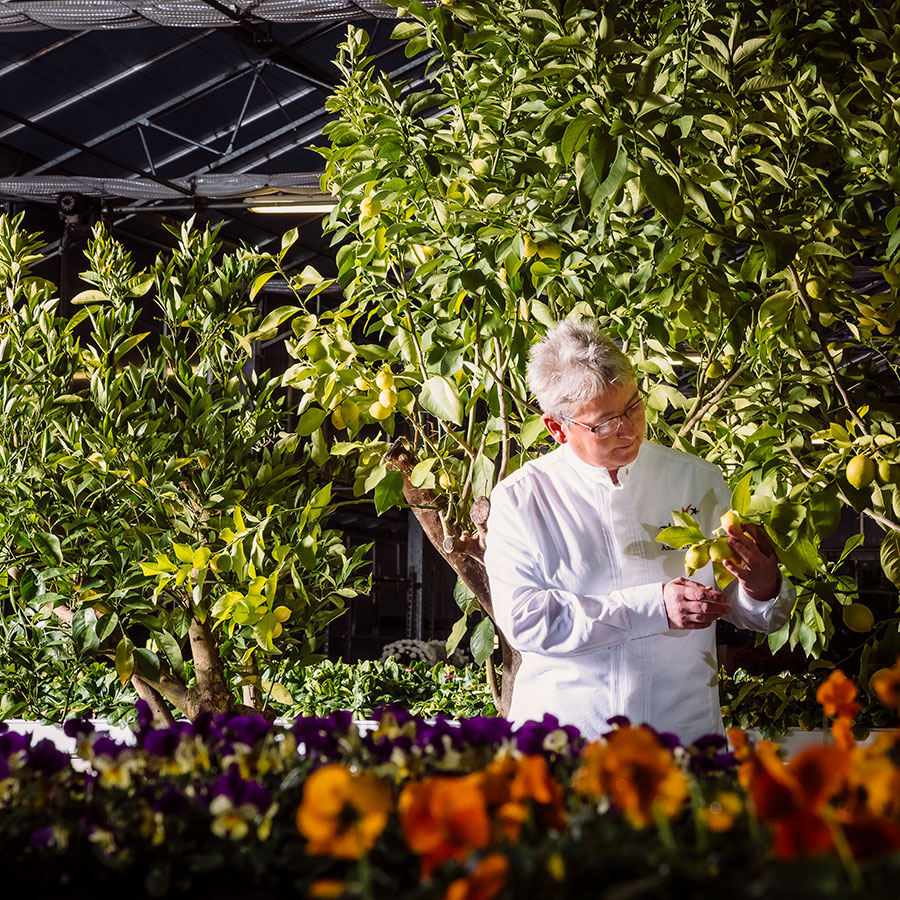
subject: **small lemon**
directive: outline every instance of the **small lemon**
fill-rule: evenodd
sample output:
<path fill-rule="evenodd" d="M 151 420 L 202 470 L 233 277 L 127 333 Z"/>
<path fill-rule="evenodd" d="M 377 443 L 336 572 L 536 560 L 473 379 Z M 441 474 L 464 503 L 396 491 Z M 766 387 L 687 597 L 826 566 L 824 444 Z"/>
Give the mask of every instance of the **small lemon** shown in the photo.
<path fill-rule="evenodd" d="M 707 378 L 711 380 L 718 380 L 724 375 L 725 371 L 721 363 L 717 360 L 713 360 L 707 367 L 705 373 Z"/>
<path fill-rule="evenodd" d="M 878 479 L 883 484 L 896 484 L 900 483 L 900 463 L 891 460 L 883 459 L 878 461 Z"/>
<path fill-rule="evenodd" d="M 846 477 L 848 482 L 856 489 L 862 489 L 870 485 L 876 476 L 877 470 L 875 461 L 871 458 L 863 454 L 858 454 L 851 459 L 848 464 L 846 470 Z"/>
<path fill-rule="evenodd" d="M 543 259 L 559 259 L 562 252 L 562 247 L 557 241 L 542 241 L 537 244 L 537 252 L 539 257 Z"/>
<path fill-rule="evenodd" d="M 396 405 L 398 396 L 397 391 L 392 388 L 386 388 L 380 391 L 378 400 L 383 406 L 392 407 Z"/>
<path fill-rule="evenodd" d="M 361 204 L 361 212 L 364 217 L 369 217 L 369 218 L 378 216 L 383 211 L 383 204 L 378 200 L 371 197 L 365 197 Z"/>
<path fill-rule="evenodd" d="M 370 390 L 371 386 L 367 380 L 364 377 L 360 376 L 353 381 L 354 386 L 358 391 L 362 392 L 366 392 Z"/>
<path fill-rule="evenodd" d="M 369 410 L 370 415 L 377 420 L 383 420 L 391 415 L 392 409 L 382 404 L 378 401 L 376 401 L 370 405 Z"/>
<path fill-rule="evenodd" d="M 277 622 L 282 623 L 288 620 L 291 615 L 291 611 L 287 606 L 281 605 L 272 610 Z"/>
<path fill-rule="evenodd" d="M 381 390 L 385 390 L 393 388 L 394 384 L 394 377 L 389 367 L 385 366 L 377 374 L 375 380 L 377 387 Z"/>
<path fill-rule="evenodd" d="M 688 548 L 685 555 L 685 567 L 695 571 L 704 567 L 710 561 L 710 553 L 709 546 L 704 543 L 699 544 L 695 544 Z"/>
<path fill-rule="evenodd" d="M 523 258 L 529 258 L 535 255 L 538 251 L 538 243 L 529 236 L 524 237 Z"/>
<path fill-rule="evenodd" d="M 825 281 L 823 278 L 816 276 L 808 281 L 805 286 L 807 295 L 812 299 L 820 299 L 824 296 L 827 286 Z"/>
<path fill-rule="evenodd" d="M 720 526 L 727 531 L 728 529 L 733 527 L 738 528 L 742 525 L 742 520 L 740 515 L 734 510 L 729 510 L 720 517 Z"/>
<path fill-rule="evenodd" d="M 276 623 L 272 631 L 272 638 L 279 638 L 283 631 L 283 627 L 280 622 L 276 622 Z"/>
<path fill-rule="evenodd" d="M 877 693 L 876 683 L 893 675 L 893 669 L 888 667 L 882 667 L 875 671 L 871 676 L 869 680 L 869 687 L 871 692 Z"/>
<path fill-rule="evenodd" d="M 851 630 L 855 632 L 864 633 L 870 631 L 874 625 L 874 616 L 870 608 L 864 604 L 860 603 L 853 603 L 843 608 L 843 619 L 846 626 Z"/>

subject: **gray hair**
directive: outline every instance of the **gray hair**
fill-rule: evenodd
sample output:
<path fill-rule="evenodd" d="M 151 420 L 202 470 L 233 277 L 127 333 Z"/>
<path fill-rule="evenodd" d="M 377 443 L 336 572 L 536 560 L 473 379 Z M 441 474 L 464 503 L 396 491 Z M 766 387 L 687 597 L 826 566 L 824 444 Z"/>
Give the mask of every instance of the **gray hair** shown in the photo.
<path fill-rule="evenodd" d="M 609 335 L 605 333 L 595 319 L 565 320 L 553 327 L 542 341 L 533 347 L 530 353 L 527 372 L 528 384 L 543 412 L 557 417 L 568 418 L 586 403 L 607 393 L 612 386 L 635 379 L 632 364 Z"/>

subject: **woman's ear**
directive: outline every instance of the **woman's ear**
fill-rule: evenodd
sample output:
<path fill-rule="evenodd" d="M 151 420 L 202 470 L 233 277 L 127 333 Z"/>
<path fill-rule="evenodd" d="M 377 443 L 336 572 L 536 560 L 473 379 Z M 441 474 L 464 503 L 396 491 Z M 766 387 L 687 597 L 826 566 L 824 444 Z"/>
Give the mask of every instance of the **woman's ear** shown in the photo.
<path fill-rule="evenodd" d="M 562 444 L 567 443 L 567 438 L 561 422 L 554 417 L 548 414 L 543 414 L 542 419 L 548 431 L 557 443 Z"/>

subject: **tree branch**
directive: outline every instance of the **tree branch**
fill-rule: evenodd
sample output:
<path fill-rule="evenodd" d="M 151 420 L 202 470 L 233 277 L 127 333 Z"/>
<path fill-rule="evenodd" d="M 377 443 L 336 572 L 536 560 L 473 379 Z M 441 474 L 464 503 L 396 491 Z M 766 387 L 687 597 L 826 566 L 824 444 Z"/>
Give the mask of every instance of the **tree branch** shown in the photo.
<path fill-rule="evenodd" d="M 812 330 L 816 335 L 819 341 L 826 364 L 830 372 L 836 388 L 840 394 L 848 411 L 862 433 L 869 434 L 865 424 L 852 405 L 850 397 L 839 372 L 827 348 L 827 340 L 816 315 L 812 308 L 804 286 L 792 262 L 788 267 L 800 300 L 806 313 Z"/>

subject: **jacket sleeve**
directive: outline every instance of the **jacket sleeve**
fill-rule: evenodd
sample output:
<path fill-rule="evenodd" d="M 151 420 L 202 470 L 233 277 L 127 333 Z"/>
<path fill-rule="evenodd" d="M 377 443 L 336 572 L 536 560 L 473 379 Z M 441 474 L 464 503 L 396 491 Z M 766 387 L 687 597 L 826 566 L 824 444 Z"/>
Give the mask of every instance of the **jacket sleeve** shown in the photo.
<path fill-rule="evenodd" d="M 585 653 L 648 635 L 667 631 L 669 627 L 662 596 L 662 584 L 658 582 L 640 585 L 602 595 L 579 595 L 549 584 L 542 571 L 540 542 L 537 534 L 502 488 L 492 492 L 485 559 L 496 623 L 511 646 L 521 651 L 557 656 Z"/>

